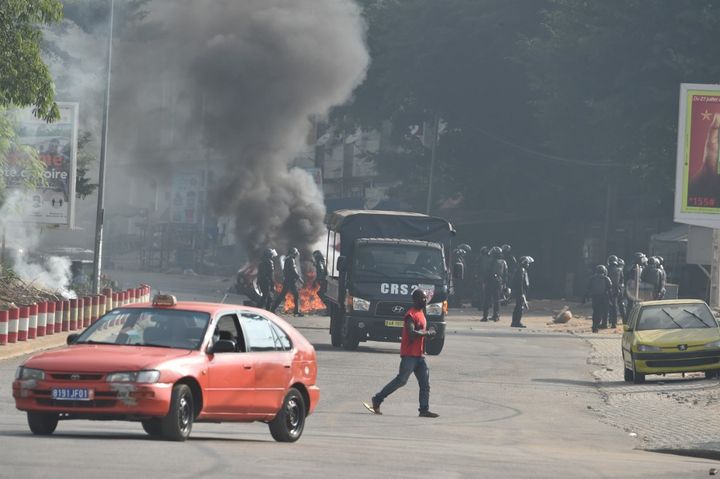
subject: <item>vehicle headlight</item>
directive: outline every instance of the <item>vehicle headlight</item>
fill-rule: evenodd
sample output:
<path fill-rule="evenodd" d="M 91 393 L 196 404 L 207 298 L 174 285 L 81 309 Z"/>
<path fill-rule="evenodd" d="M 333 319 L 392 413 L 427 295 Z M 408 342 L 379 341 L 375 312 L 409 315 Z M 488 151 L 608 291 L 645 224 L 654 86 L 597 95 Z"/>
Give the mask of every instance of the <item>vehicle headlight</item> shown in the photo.
<path fill-rule="evenodd" d="M 637 347 L 638 351 L 643 352 L 659 352 L 663 350 L 661 348 L 656 346 L 642 344 Z"/>
<path fill-rule="evenodd" d="M 444 310 L 444 304 L 442 303 L 434 303 L 426 305 L 426 314 L 430 316 L 439 316 L 443 314 Z"/>
<path fill-rule="evenodd" d="M 352 301 L 353 310 L 360 311 L 369 311 L 370 307 L 370 301 L 360 298 L 354 297 L 353 296 Z"/>
<path fill-rule="evenodd" d="M 720 340 L 712 342 L 711 342 L 704 345 L 705 348 L 710 349 L 716 349 L 720 348 Z"/>
<path fill-rule="evenodd" d="M 117 372 L 108 374 L 106 377 L 106 382 L 124 382 L 147 383 L 155 383 L 159 380 L 160 372 L 156 370 L 142 370 L 144 371 L 126 372 Z"/>
<path fill-rule="evenodd" d="M 19 366 L 16 371 L 15 379 L 26 380 L 41 380 L 45 379 L 45 375 L 44 371 L 37 369 L 28 368 L 23 366 Z"/>

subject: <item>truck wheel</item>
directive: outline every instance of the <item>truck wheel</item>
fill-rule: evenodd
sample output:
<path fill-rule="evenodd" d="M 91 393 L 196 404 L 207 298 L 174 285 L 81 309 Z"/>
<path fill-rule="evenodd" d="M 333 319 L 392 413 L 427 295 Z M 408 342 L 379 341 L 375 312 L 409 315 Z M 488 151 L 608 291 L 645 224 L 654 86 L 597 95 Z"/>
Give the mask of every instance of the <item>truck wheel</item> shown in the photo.
<path fill-rule="evenodd" d="M 349 320 L 346 319 L 343 326 L 342 331 L 342 346 L 344 350 L 352 351 L 357 350 L 360 340 L 359 332 L 357 326 L 358 325 L 350 324 Z"/>
<path fill-rule="evenodd" d="M 190 435 L 194 418 L 194 410 L 192 393 L 189 387 L 184 384 L 178 384 L 173 387 L 171 398 L 169 414 L 160 420 L 162 436 L 167 440 L 176 441 L 185 441 Z"/>
<path fill-rule="evenodd" d="M 342 347 L 342 337 L 341 318 L 336 305 L 331 304 L 331 314 L 330 327 L 331 343 L 333 347 Z"/>
<path fill-rule="evenodd" d="M 426 354 L 431 355 L 439 355 L 442 350 L 444 346 L 445 336 L 441 337 L 437 337 L 431 340 L 426 339 L 425 344 L 425 350 Z"/>
<path fill-rule="evenodd" d="M 269 422 L 269 427 L 272 437 L 279 442 L 294 442 L 298 440 L 303 432 L 306 414 L 305 404 L 302 396 L 296 389 L 291 388 L 285 397 L 280 410 L 277 414 L 274 419 Z"/>
<path fill-rule="evenodd" d="M 52 413 L 27 412 L 27 419 L 29 427 L 32 433 L 38 435 L 51 435 L 55 430 L 59 420 L 58 414 Z"/>

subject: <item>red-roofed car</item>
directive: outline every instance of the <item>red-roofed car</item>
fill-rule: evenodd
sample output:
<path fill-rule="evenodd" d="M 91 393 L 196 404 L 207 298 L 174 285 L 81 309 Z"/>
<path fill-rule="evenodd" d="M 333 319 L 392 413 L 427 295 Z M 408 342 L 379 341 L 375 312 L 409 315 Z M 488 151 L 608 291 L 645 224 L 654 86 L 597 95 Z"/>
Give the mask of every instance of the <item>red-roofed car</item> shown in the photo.
<path fill-rule="evenodd" d="M 41 435 L 53 434 L 60 419 L 95 419 L 139 421 L 150 436 L 179 441 L 188 439 L 194 422 L 267 422 L 274 440 L 293 443 L 301 436 L 307 415 L 313 412 L 319 399 L 315 350 L 308 340 L 284 320 L 264 310 L 238 305 L 176 301 L 173 296 L 157 296 L 152 303 L 134 304 L 112 310 L 81 333 L 68 335 L 68 347 L 35 355 L 19 366 L 12 386 L 17 409 L 26 411 L 31 432 Z"/>

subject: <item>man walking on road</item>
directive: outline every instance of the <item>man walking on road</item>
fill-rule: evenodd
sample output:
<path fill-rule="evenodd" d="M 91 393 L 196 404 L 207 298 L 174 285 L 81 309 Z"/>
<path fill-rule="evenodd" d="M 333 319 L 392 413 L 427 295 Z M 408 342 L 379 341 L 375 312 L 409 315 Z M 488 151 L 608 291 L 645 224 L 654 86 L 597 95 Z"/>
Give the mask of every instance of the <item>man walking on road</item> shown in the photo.
<path fill-rule="evenodd" d="M 410 374 L 415 373 L 419 386 L 419 417 L 435 418 L 440 415 L 429 411 L 429 369 L 424 357 L 424 342 L 426 337 L 432 339 L 435 335 L 435 330 L 426 328 L 427 323 L 423 311 L 427 302 L 426 292 L 418 288 L 412 292 L 413 305 L 407 312 L 401 338 L 401 360 L 398 375 L 373 397 L 370 404 L 363 403 L 367 409 L 376 414 L 381 414 L 380 407 L 385 398 L 407 383 Z"/>

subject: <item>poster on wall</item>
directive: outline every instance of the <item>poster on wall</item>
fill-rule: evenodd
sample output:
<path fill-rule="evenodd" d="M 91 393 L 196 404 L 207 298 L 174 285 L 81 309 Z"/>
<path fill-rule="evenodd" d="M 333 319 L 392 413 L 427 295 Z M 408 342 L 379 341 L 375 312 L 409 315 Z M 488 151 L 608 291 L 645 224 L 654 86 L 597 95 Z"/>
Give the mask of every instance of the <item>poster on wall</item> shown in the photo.
<path fill-rule="evenodd" d="M 177 173 L 172 176 L 171 191 L 170 222 L 177 223 L 193 224 L 198 221 L 200 201 L 203 188 L 202 174 L 198 173 Z"/>
<path fill-rule="evenodd" d="M 23 221 L 48 225 L 74 227 L 74 219 L 77 149 L 78 103 L 57 102 L 61 118 L 52 124 L 33 116 L 32 109 L 17 110 L 14 115 L 16 131 L 19 143 L 30 147 L 37 151 L 38 158 L 44 167 L 43 176 L 45 184 L 29 187 L 24 180 L 28 174 L 20 163 L 16 161 L 10 156 L 3 171 L 3 176 L 9 195 L 14 191 L 21 192 L 24 198 L 20 213 Z"/>
<path fill-rule="evenodd" d="M 682 84 L 680 94 L 680 104 L 678 130 L 675 205 L 675 222 L 715 228 L 720 227 L 720 85 Z"/>

